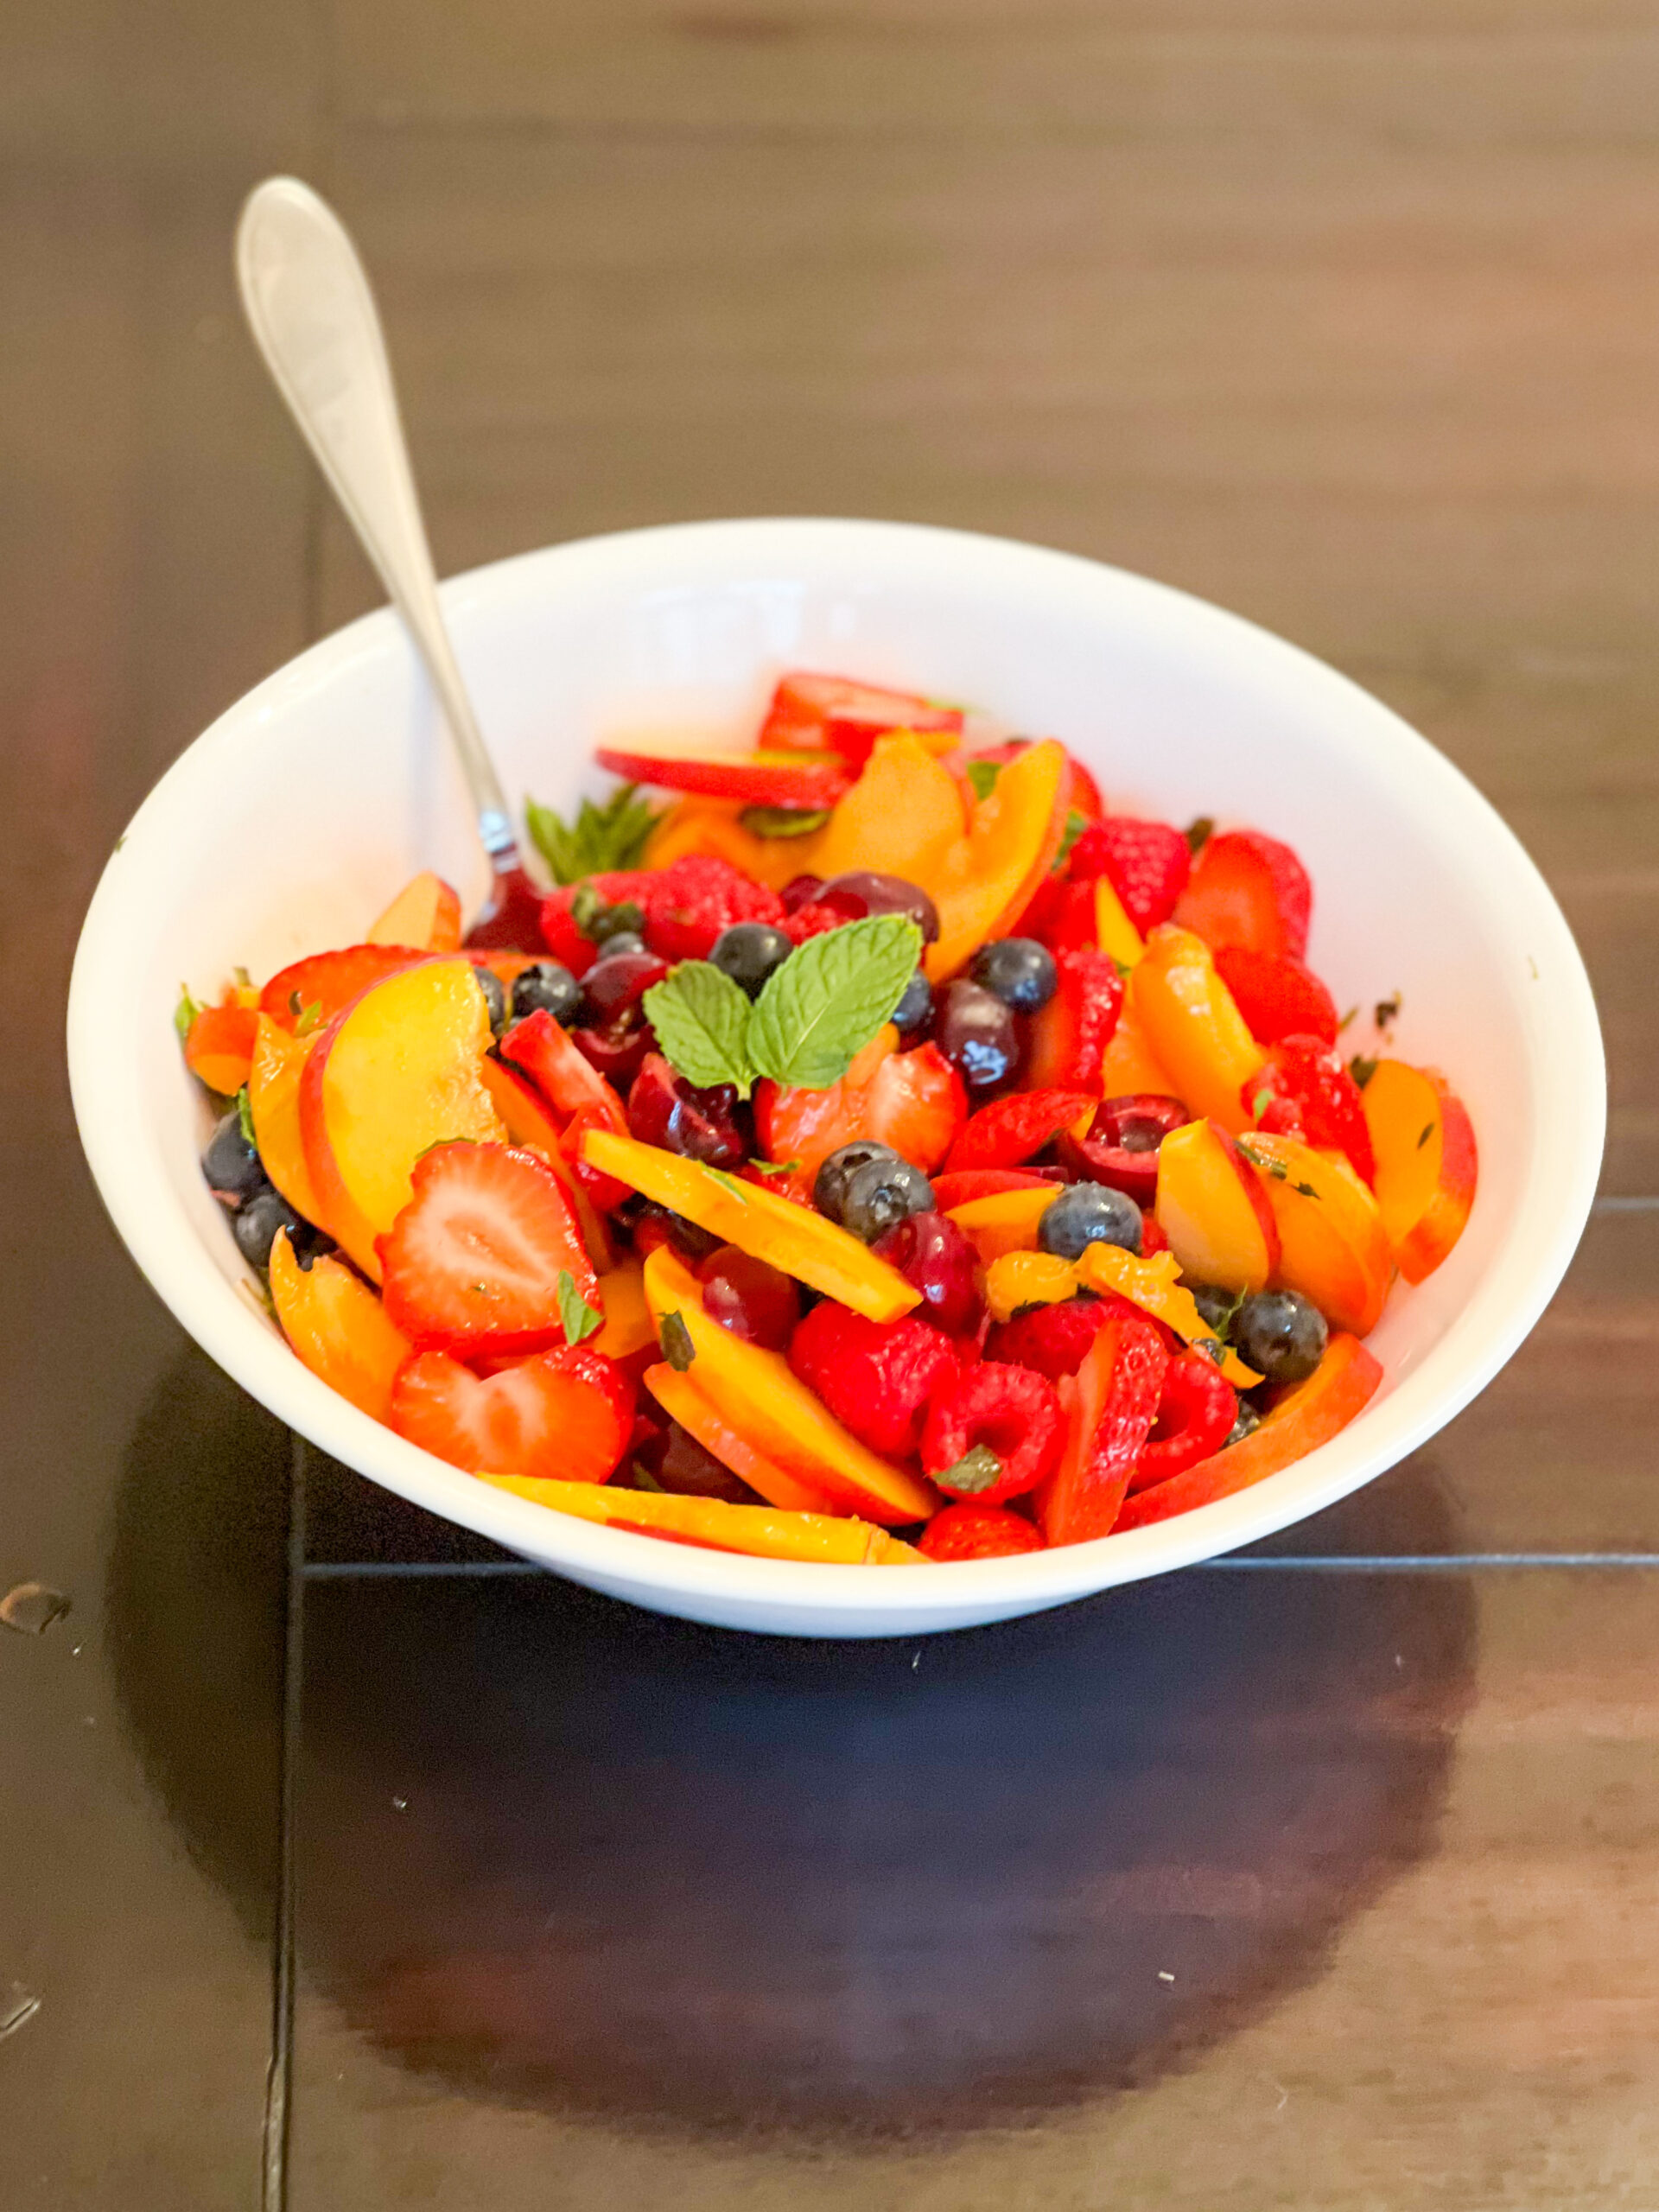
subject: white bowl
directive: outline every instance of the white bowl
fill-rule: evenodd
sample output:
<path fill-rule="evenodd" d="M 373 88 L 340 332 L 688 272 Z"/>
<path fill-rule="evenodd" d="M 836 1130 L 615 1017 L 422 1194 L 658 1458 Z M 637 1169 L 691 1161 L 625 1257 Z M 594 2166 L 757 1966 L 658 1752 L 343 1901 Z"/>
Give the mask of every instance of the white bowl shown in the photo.
<path fill-rule="evenodd" d="M 1463 776 L 1396 715 L 1328 667 L 1238 618 L 1149 581 L 1051 550 L 945 531 L 853 521 L 758 520 L 651 529 L 538 551 L 453 580 L 442 594 L 462 664 L 508 790 L 563 805 L 596 779 L 588 763 L 599 733 L 654 723 L 752 728 L 773 677 L 789 664 L 837 670 L 976 703 L 1020 731 L 1058 735 L 1090 766 L 1116 810 L 1255 823 L 1297 848 L 1316 884 L 1311 960 L 1344 1005 L 1402 993 L 1398 1049 L 1446 1068 L 1470 1108 L 1480 1145 L 1479 1194 L 1465 1235 L 1447 1263 L 1420 1287 L 1397 1287 L 1372 1341 L 1387 1379 L 1369 1409 L 1336 1440 L 1252 1490 L 1125 1535 L 1012 1560 L 904 1570 L 799 1566 L 702 1552 L 565 1518 L 484 1485 L 410 1446 L 341 1400 L 298 1363 L 261 1312 L 196 1158 L 209 1120 L 171 1027 L 181 981 L 212 994 L 240 963 L 260 977 L 301 954 L 353 940 L 409 874 L 433 866 L 475 902 L 486 880 L 462 790 L 407 642 L 391 612 L 377 613 L 309 650 L 235 704 L 184 753 L 147 798 L 105 870 L 79 944 L 67 1020 L 70 1071 L 79 1132 L 105 1203 L 136 1260 L 182 1325 L 237 1381 L 296 1430 L 390 1490 L 581 1582 L 659 1611 L 736 1627 L 800 1635 L 912 1635 L 1017 1616 L 1201 1560 L 1282 1529 L 1356 1489 L 1422 1444 L 1488 1382 L 1534 1325 L 1570 1261 L 1595 1191 L 1605 1120 L 1603 1052 L 1588 979 L 1562 916 L 1521 845 Z"/>

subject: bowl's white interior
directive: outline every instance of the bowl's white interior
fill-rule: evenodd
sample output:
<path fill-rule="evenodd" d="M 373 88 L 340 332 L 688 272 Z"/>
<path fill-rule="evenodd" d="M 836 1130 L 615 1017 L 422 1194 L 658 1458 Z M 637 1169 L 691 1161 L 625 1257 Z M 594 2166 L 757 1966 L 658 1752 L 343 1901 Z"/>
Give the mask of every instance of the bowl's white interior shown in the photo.
<path fill-rule="evenodd" d="M 1397 1049 L 1446 1067 L 1473 1115 L 1482 1154 L 1479 1199 L 1452 1259 L 1423 1287 L 1397 1289 L 1372 1343 L 1388 1370 L 1384 1392 L 1343 1438 L 1255 1490 L 1156 1529 L 1033 1558 L 927 1571 L 806 1568 L 703 1554 L 560 1519 L 448 1470 L 356 1413 L 302 1370 L 237 1287 L 245 1273 L 196 1166 L 205 1109 L 181 1066 L 170 1021 L 181 981 L 209 995 L 242 963 L 258 978 L 298 955 L 354 939 L 410 872 L 434 866 L 475 901 L 486 880 L 461 786 L 406 642 L 389 612 L 324 641 L 238 703 L 185 753 L 143 806 L 101 882 L 83 938 L 70 1010 L 71 1071 L 81 1131 L 106 1205 L 142 1268 L 184 1324 L 243 1385 L 321 1446 L 396 1491 L 594 1586 L 708 1620 L 809 1633 L 897 1633 L 1001 1618 L 1208 1555 L 1292 1522 L 1378 1473 L 1452 1416 L 1513 1351 L 1560 1279 L 1584 1223 L 1599 1169 L 1605 1093 L 1599 1037 L 1583 965 L 1547 888 L 1501 821 L 1450 765 L 1389 711 L 1319 663 L 1231 616 L 1125 573 L 1002 541 L 887 524 L 764 521 L 627 533 L 536 554 L 455 580 L 443 594 L 463 667 L 509 793 L 563 804 L 607 783 L 586 765 L 601 732 L 693 725 L 748 732 L 778 671 L 791 664 L 833 669 L 976 703 L 1021 732 L 1057 734 L 1091 766 L 1115 810 L 1253 822 L 1296 846 L 1316 882 L 1311 960 L 1344 1006 L 1402 994 Z"/>

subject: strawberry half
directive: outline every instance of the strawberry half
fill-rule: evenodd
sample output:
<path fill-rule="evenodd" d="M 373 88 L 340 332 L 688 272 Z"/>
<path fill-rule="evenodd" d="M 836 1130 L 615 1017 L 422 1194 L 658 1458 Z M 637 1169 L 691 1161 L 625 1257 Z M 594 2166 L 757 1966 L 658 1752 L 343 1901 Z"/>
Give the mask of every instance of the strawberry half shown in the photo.
<path fill-rule="evenodd" d="M 602 1483 L 619 1464 L 632 1432 L 634 1388 L 614 1362 L 585 1346 L 560 1346 L 482 1378 L 441 1350 L 417 1353 L 400 1368 L 392 1387 L 390 1423 L 401 1436 L 441 1459 L 470 1471 Z"/>
<path fill-rule="evenodd" d="M 920 696 L 888 690 L 837 677 L 797 671 L 780 677 L 757 741 L 760 749 L 828 749 L 840 754 L 851 767 L 862 767 L 878 736 L 894 729 L 958 735 L 965 719 L 962 709 L 938 706 Z"/>
<path fill-rule="evenodd" d="M 1215 963 L 1250 1033 L 1264 1047 L 1294 1034 L 1317 1037 L 1328 1046 L 1335 1044 L 1340 1027 L 1334 1001 L 1323 983 L 1299 961 L 1287 955 L 1255 950 L 1243 945 L 1224 945 L 1216 951 Z"/>
<path fill-rule="evenodd" d="M 1096 1090 L 1027 1090 L 993 1102 L 974 1114 L 957 1135 L 945 1164 L 952 1175 L 975 1169 L 1014 1169 L 1041 1150 L 1052 1139 L 1090 1113 L 1096 1103 Z"/>
<path fill-rule="evenodd" d="M 1032 1019 L 1025 1081 L 1033 1090 L 1080 1089 L 1096 1097 L 1101 1094 L 1103 1055 L 1116 1029 L 1122 1007 L 1123 984 L 1113 957 L 1096 950 L 1063 950 L 1056 956 L 1058 977 L 1056 991 L 1046 1007 Z"/>
<path fill-rule="evenodd" d="M 1311 916 L 1312 883 L 1298 857 L 1288 846 L 1253 830 L 1213 835 L 1204 846 L 1175 911 L 1175 921 L 1205 938 L 1213 949 L 1238 944 L 1255 951 L 1280 953 L 1299 962 L 1305 955 Z"/>
<path fill-rule="evenodd" d="M 567 1273 L 578 1294 L 591 1306 L 598 1304 L 597 1279 L 565 1190 L 553 1172 L 531 1153 L 493 1144 L 454 1143 L 438 1146 L 418 1160 L 412 1173 L 413 1197 L 376 1245 L 384 1273 L 384 1300 L 388 1318 L 421 1349 L 439 1349 L 470 1357 L 537 1351 L 563 1338 L 559 1278 Z"/>

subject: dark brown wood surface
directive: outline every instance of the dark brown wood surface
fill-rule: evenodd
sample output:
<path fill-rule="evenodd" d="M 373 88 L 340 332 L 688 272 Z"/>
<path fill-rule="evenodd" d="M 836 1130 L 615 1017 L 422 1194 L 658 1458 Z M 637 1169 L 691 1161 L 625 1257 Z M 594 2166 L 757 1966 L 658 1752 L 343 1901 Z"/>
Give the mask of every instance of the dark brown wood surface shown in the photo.
<path fill-rule="evenodd" d="M 15 0 L 0 18 L 0 816 L 5 823 L 0 1153 L 6 1210 L 0 1583 L 51 1582 L 73 1610 L 38 1640 L 0 1631 L 0 2202 L 51 2208 L 1640 2208 L 1658 2202 L 1659 1268 L 1659 10 L 1648 0 L 991 2 L 528 0 Z M 1256 1554 L 1035 1622 L 909 1648 L 796 1648 L 660 1624 L 524 1573 L 290 1443 L 180 1338 L 102 1222 L 71 1131 L 59 1039 L 73 934 L 105 852 L 154 777 L 219 707 L 376 593 L 310 474 L 236 321 L 228 238 L 248 185 L 286 168 L 335 198 L 374 266 L 442 568 L 592 531 L 701 514 L 833 512 L 909 517 L 1028 536 L 1141 569 L 1237 607 L 1323 654 L 1394 702 L 1465 767 L 1529 843 L 1578 930 L 1603 1008 L 1613 1104 L 1603 1200 L 1556 1304 L 1504 1376 L 1413 1462 Z"/>

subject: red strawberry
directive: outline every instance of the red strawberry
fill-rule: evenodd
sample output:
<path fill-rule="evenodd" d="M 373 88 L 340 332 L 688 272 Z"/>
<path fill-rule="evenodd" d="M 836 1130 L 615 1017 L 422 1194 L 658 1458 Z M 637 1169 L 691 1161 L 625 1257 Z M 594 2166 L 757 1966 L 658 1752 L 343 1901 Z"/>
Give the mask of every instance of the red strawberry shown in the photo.
<path fill-rule="evenodd" d="M 1337 1052 L 1315 1036 L 1291 1036 L 1273 1046 L 1262 1069 L 1242 1086 L 1241 1102 L 1255 1125 L 1274 1133 L 1299 1135 L 1317 1149 L 1342 1152 L 1366 1184 L 1375 1183 L 1376 1164 L 1360 1090 Z"/>
<path fill-rule="evenodd" d="M 1061 950 L 1056 957 L 1058 977 L 1054 996 L 1032 1020 L 1025 1080 L 1033 1090 L 1076 1089 L 1100 1096 L 1103 1054 L 1116 1030 L 1122 1005 L 1123 984 L 1114 959 L 1096 950 Z"/>
<path fill-rule="evenodd" d="M 949 1154 L 967 1116 L 966 1093 L 958 1072 L 933 1044 L 929 1042 L 883 1060 L 871 1082 L 863 1109 L 863 1127 L 855 1132 L 885 1144 L 930 1175 Z"/>
<path fill-rule="evenodd" d="M 985 1346 L 986 1357 L 992 1361 L 1029 1368 L 1056 1382 L 1076 1371 L 1115 1303 L 1087 1296 L 1079 1296 L 1033 1308 L 992 1329 Z"/>
<path fill-rule="evenodd" d="M 645 941 L 660 957 L 671 961 L 706 958 L 722 931 L 735 923 L 750 920 L 779 926 L 785 918 L 779 895 L 755 881 L 723 858 L 692 854 L 640 879 L 642 888 L 635 894 L 644 909 Z"/>
<path fill-rule="evenodd" d="M 1249 1031 L 1263 1046 L 1294 1034 L 1316 1036 L 1326 1045 L 1335 1045 L 1339 1026 L 1335 1004 L 1325 986 L 1300 961 L 1282 954 L 1253 950 L 1244 945 L 1224 945 L 1215 953 L 1215 963 Z"/>
<path fill-rule="evenodd" d="M 398 1433 L 437 1457 L 469 1471 L 602 1483 L 619 1464 L 632 1430 L 634 1389 L 613 1362 L 585 1345 L 553 1349 L 481 1379 L 447 1353 L 433 1350 L 414 1355 L 399 1370 L 391 1390 L 391 1424 Z"/>
<path fill-rule="evenodd" d="M 1189 1346 L 1172 1359 L 1165 1374 L 1156 1421 L 1131 1474 L 1128 1488 L 1132 1494 L 1192 1467 L 1223 1448 L 1237 1419 L 1237 1394 L 1205 1353 Z"/>
<path fill-rule="evenodd" d="M 429 956 L 412 948 L 364 944 L 306 957 L 286 967 L 267 982 L 261 992 L 259 1009 L 291 1033 L 300 1015 L 314 1006 L 319 1009 L 312 1027 L 324 1025 L 374 982 Z"/>
<path fill-rule="evenodd" d="M 885 1143 L 928 1174 L 942 1162 L 967 1115 L 966 1092 L 957 1071 L 931 1043 L 901 1054 L 893 1050 L 890 1033 L 880 1035 L 863 1049 L 840 1083 L 821 1091 L 762 1081 L 754 1093 L 758 1136 L 767 1159 L 781 1163 L 798 1160 L 801 1165 L 781 1187 L 807 1200 L 818 1168 L 830 1154 L 861 1136 Z"/>
<path fill-rule="evenodd" d="M 1051 878 L 1052 895 L 1033 901 L 1019 933 L 1036 936 L 1055 952 L 1095 949 L 1098 939 L 1094 881 L 1058 881 Z"/>
<path fill-rule="evenodd" d="M 910 1315 L 888 1323 L 875 1323 L 827 1299 L 812 1308 L 794 1332 L 788 1353 L 790 1367 L 853 1434 L 874 1451 L 891 1459 L 908 1458 L 917 1450 L 931 1396 L 957 1377 L 959 1357 L 950 1341 L 929 1324 Z"/>
<path fill-rule="evenodd" d="M 1052 1478 L 1037 1498 L 1039 1523 L 1050 1546 L 1088 1541 L 1110 1534 L 1157 1413 L 1170 1356 L 1157 1327 L 1135 1307 L 1118 1300 L 1097 1332 L 1075 1376 L 1064 1384 L 1067 1416 L 1064 1449 Z"/>
<path fill-rule="evenodd" d="M 1030 1520 L 1011 1509 L 963 1500 L 946 1506 L 928 1522 L 917 1547 L 930 1559 L 938 1562 L 1009 1557 L 1045 1549 L 1043 1539 Z"/>
<path fill-rule="evenodd" d="M 830 749 L 838 753 L 853 766 L 863 765 L 878 735 L 895 728 L 950 734 L 961 732 L 964 717 L 962 709 L 939 706 L 918 695 L 890 690 L 836 677 L 793 671 L 780 677 L 757 741 L 760 749 Z"/>
<path fill-rule="evenodd" d="M 597 1126 L 609 1127 L 619 1134 L 628 1134 L 627 1117 L 620 1096 L 544 1007 L 514 1023 L 504 1034 L 499 1048 L 502 1058 L 524 1071 L 543 1097 L 563 1115 L 586 1110 Z"/>
<path fill-rule="evenodd" d="M 982 1362 L 961 1370 L 954 1384 L 936 1395 L 927 1414 L 921 1446 L 923 1467 L 946 1494 L 969 1497 L 987 1506 L 1030 1491 L 1048 1475 L 1058 1456 L 1066 1422 L 1054 1385 L 1029 1367 Z"/>
<path fill-rule="evenodd" d="M 1305 955 L 1311 915 L 1312 889 L 1306 870 L 1291 848 L 1255 830 L 1240 830 L 1212 836 L 1202 849 L 1175 912 L 1177 923 L 1203 937 L 1214 949 L 1239 944 L 1260 952 L 1277 952 L 1300 962 Z"/>
<path fill-rule="evenodd" d="M 416 1344 L 474 1357 L 537 1351 L 562 1338 L 559 1277 L 567 1273 L 577 1293 L 591 1304 L 597 1300 L 597 1279 L 563 1184 L 531 1153 L 493 1144 L 451 1143 L 428 1151 L 412 1170 L 413 1197 L 376 1245 L 384 1272 L 384 1300 L 388 1318 Z"/>
<path fill-rule="evenodd" d="M 1183 834 L 1166 823 L 1109 816 L 1082 833 L 1070 855 L 1070 874 L 1072 883 L 1092 882 L 1103 873 L 1109 880 L 1130 919 L 1142 934 L 1169 918 L 1187 884 L 1192 856 Z"/>
<path fill-rule="evenodd" d="M 1096 1102 L 1096 1091 L 1050 1089 L 1025 1090 L 991 1103 L 973 1114 L 956 1137 L 945 1165 L 949 1173 L 1015 1167 L 1037 1153 L 1056 1135 L 1090 1112 Z"/>
<path fill-rule="evenodd" d="M 607 906 L 642 901 L 644 887 L 658 880 L 652 871 L 615 871 L 592 875 L 581 883 L 560 887 L 542 902 L 540 918 L 541 933 L 547 950 L 580 980 L 598 956 L 598 945 L 576 925 L 572 909 L 578 897 L 591 893 Z"/>

